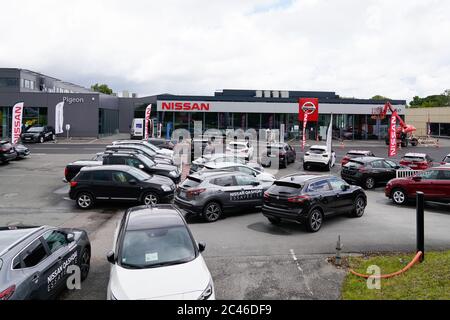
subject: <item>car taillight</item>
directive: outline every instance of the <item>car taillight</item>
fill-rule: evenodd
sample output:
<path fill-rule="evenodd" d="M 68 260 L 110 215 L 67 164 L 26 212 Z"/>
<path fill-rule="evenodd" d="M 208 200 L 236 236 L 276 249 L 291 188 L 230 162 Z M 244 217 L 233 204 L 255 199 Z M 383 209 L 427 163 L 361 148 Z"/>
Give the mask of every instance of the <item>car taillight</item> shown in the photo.
<path fill-rule="evenodd" d="M 78 183 L 79 182 L 73 181 L 71 181 L 70 184 L 71 187 L 76 187 Z"/>
<path fill-rule="evenodd" d="M 305 195 L 301 195 L 301 196 L 292 197 L 288 198 L 288 202 L 295 203 L 302 203 L 307 200 L 309 200 L 309 196 Z"/>
<path fill-rule="evenodd" d="M 268 192 L 264 192 L 264 199 L 268 200 L 270 197 Z"/>
<path fill-rule="evenodd" d="M 188 197 L 192 197 L 197 196 L 204 192 L 205 191 L 207 190 L 204 188 L 200 188 L 202 189 L 191 189 L 186 192 L 186 194 Z"/>
<path fill-rule="evenodd" d="M 13 286 L 12 286 L 1 292 L 0 293 L 0 300 L 7 300 L 14 294 L 16 287 L 14 284 Z"/>
<path fill-rule="evenodd" d="M 367 169 L 365 167 L 361 167 L 357 170 L 360 172 L 367 172 Z"/>
<path fill-rule="evenodd" d="M 64 170 L 64 175 L 66 178 L 68 174 L 68 170 L 67 166 Z"/>

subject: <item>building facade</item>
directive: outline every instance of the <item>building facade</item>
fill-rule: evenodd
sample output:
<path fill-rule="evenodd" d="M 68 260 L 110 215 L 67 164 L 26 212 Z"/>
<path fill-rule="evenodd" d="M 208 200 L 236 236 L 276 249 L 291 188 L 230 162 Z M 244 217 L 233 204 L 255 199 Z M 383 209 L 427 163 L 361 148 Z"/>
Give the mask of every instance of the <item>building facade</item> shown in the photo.
<path fill-rule="evenodd" d="M 424 136 L 428 134 L 428 122 L 430 125 L 430 132 L 431 136 L 435 137 L 444 138 L 450 138 L 450 107 L 439 107 L 435 108 L 408 108 L 406 111 L 406 122 L 416 127 L 417 129 L 416 134 L 420 136 Z"/>
<path fill-rule="evenodd" d="M 41 124 L 53 125 L 55 121 L 55 107 L 59 102 L 64 101 L 64 124 L 70 124 L 70 135 L 77 137 L 98 137 L 119 133 L 129 133 L 133 118 L 143 118 L 147 106 L 151 105 L 154 124 L 162 123 L 162 135 L 169 138 L 175 129 L 185 129 L 194 135 L 194 129 L 200 124 L 204 132 L 209 129 L 232 130 L 240 129 L 245 130 L 280 129 L 284 123 L 285 136 L 298 136 L 303 123 L 298 119 L 299 107 L 299 98 L 319 98 L 319 122 L 308 124 L 308 138 L 325 137 L 328 124 L 333 115 L 333 135 L 337 138 L 356 140 L 385 139 L 388 131 L 388 119 L 379 120 L 372 117 L 373 110 L 383 106 L 385 102 L 368 99 L 342 98 L 334 92 L 260 90 L 237 90 L 225 89 L 210 96 L 176 95 L 167 94 L 142 97 L 132 96 L 128 98 L 101 94 L 82 87 L 31 71 L 19 69 L 0 69 L 0 137 L 5 138 L 11 135 L 11 107 L 18 102 L 24 102 L 24 125 Z M 405 115 L 406 100 L 391 100 L 401 116 Z"/>

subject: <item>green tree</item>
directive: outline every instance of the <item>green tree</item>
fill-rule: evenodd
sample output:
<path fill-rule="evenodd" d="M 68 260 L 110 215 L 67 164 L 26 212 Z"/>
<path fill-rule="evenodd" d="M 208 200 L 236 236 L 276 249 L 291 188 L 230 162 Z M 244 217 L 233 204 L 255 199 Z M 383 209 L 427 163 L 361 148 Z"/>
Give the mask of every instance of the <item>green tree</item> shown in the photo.
<path fill-rule="evenodd" d="M 92 84 L 91 88 L 93 91 L 98 92 L 105 94 L 110 95 L 113 93 L 113 90 L 109 88 L 107 84 L 99 84 L 97 83 L 93 85 Z"/>
<path fill-rule="evenodd" d="M 410 103 L 410 107 L 415 108 L 428 108 L 437 107 L 450 106 L 450 90 L 445 90 L 445 92 L 439 95 L 431 95 L 424 98 L 423 98 L 416 96 L 413 99 Z"/>
<path fill-rule="evenodd" d="M 379 100 L 386 101 L 391 99 L 381 95 L 376 95 L 371 98 L 371 99 L 375 100 Z"/>

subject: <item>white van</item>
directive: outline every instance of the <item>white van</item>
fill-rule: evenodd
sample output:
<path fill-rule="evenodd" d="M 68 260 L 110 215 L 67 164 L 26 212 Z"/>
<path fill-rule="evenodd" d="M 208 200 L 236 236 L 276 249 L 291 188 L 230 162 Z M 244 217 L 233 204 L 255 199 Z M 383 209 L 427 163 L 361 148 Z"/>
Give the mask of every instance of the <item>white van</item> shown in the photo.
<path fill-rule="evenodd" d="M 130 134 L 130 138 L 133 139 L 142 139 L 144 134 L 144 119 L 142 118 L 136 118 L 132 120 L 132 122 Z"/>

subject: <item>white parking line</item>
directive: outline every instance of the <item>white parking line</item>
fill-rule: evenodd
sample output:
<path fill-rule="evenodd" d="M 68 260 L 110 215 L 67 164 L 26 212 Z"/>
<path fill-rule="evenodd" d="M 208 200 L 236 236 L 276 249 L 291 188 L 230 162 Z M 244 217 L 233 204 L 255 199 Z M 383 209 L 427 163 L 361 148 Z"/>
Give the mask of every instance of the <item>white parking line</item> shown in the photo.
<path fill-rule="evenodd" d="M 290 249 L 290 253 L 292 257 L 296 264 L 297 268 L 300 272 L 302 277 L 303 277 L 305 284 L 305 285 L 309 292 L 312 297 L 314 295 L 311 289 L 308 284 L 308 282 L 304 275 L 303 269 L 301 267 L 299 262 L 293 249 Z"/>

